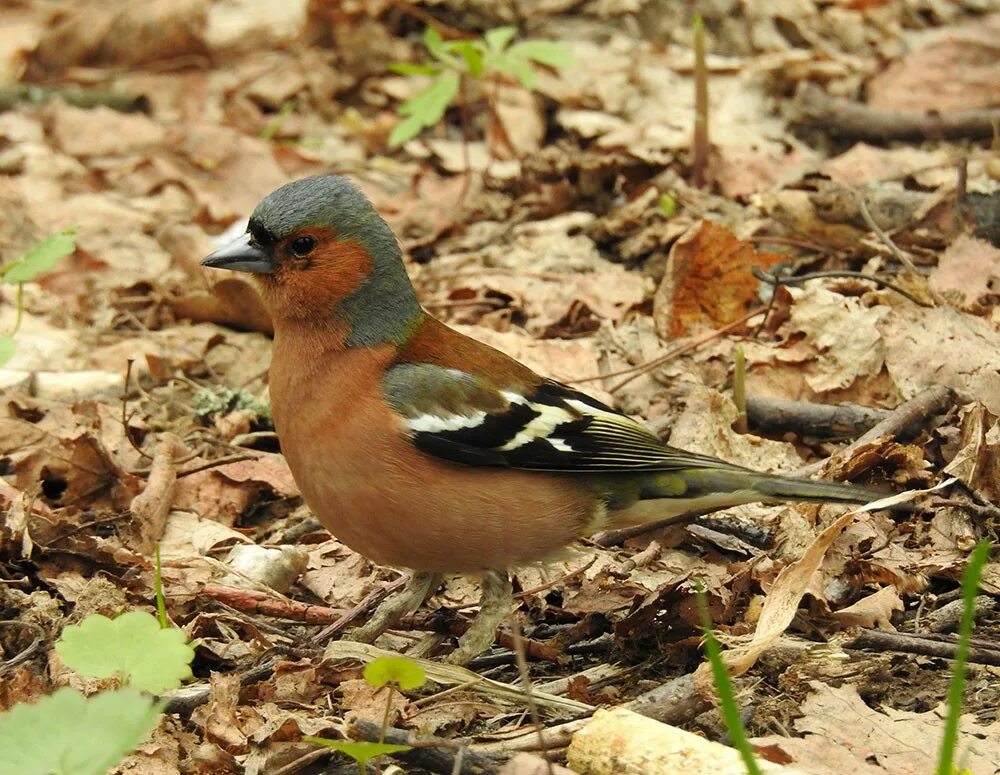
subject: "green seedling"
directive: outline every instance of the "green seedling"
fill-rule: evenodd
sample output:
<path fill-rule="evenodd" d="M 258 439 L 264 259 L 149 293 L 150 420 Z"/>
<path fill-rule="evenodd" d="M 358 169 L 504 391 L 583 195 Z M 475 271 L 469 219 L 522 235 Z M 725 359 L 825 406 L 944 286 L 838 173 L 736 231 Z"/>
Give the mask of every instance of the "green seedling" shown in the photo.
<path fill-rule="evenodd" d="M 16 315 L 15 322 L 10 332 L 0 336 L 0 368 L 14 356 L 16 348 L 14 337 L 20 328 L 23 318 L 24 306 L 23 293 L 24 283 L 35 280 L 41 275 L 52 270 L 60 259 L 73 253 L 76 249 L 75 230 L 68 230 L 51 236 L 36 245 L 15 261 L 0 266 L 0 282 L 17 286 L 16 299 Z"/>
<path fill-rule="evenodd" d="M 364 775 L 365 769 L 368 762 L 381 756 L 410 750 L 412 746 L 384 743 L 385 735 L 388 727 L 394 693 L 398 690 L 408 691 L 418 688 L 426 682 L 425 672 L 418 664 L 404 657 L 380 657 L 367 664 L 363 672 L 363 679 L 374 688 L 388 688 L 386 706 L 381 727 L 379 743 L 371 742 L 342 741 L 310 736 L 304 737 L 306 741 L 331 748 L 352 758 L 358 765 L 360 775 Z"/>
<path fill-rule="evenodd" d="M 713 682 L 720 700 L 721 713 L 733 747 L 739 752 L 749 775 L 762 775 L 756 760 L 753 749 L 748 740 L 729 674 L 723 659 L 719 644 L 713 633 L 711 617 L 709 610 L 706 592 L 703 587 L 697 590 L 697 601 L 703 630 L 705 651 L 709 661 L 713 677 Z"/>
<path fill-rule="evenodd" d="M 958 745 L 959 723 L 961 714 L 970 641 L 975 617 L 975 602 L 983 569 L 990 555 L 991 543 L 985 540 L 978 543 L 971 554 L 964 572 L 962 584 L 963 611 L 959 626 L 959 634 L 954 663 L 953 672 L 949 685 L 946 718 L 936 775 L 956 775 L 959 771 L 954 762 L 956 750 Z"/>
<path fill-rule="evenodd" d="M 513 77 L 527 90 L 533 90 L 536 82 L 536 65 L 557 69 L 571 65 L 574 61 L 567 46 L 560 42 L 536 38 L 513 43 L 517 31 L 515 27 L 505 26 L 488 30 L 478 39 L 445 41 L 436 29 L 427 26 L 422 40 L 430 57 L 419 63 L 393 63 L 390 70 L 403 75 L 422 76 L 433 78 L 428 86 L 400 105 L 398 112 L 401 119 L 389 137 L 389 145 L 394 148 L 414 138 L 426 129 L 438 124 L 461 90 L 463 78 L 478 79 L 503 75 Z"/>
<path fill-rule="evenodd" d="M 142 611 L 131 611 L 112 620 L 97 614 L 86 617 L 79 625 L 66 627 L 54 647 L 66 666 L 84 676 L 118 679 L 120 687 L 88 697 L 65 686 L 35 703 L 22 703 L 0 716 L 0 775 L 104 775 L 142 742 L 156 726 L 166 704 L 148 695 L 180 686 L 183 680 L 191 677 L 190 663 L 195 655 L 183 632 Z M 162 601 L 162 588 L 157 570 L 157 598 Z"/>

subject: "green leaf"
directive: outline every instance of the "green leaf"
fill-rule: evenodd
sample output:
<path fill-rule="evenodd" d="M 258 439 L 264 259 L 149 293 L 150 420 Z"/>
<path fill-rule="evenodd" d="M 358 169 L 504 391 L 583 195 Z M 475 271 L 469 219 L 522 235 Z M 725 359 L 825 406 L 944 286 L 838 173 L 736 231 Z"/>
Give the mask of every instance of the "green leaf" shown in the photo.
<path fill-rule="evenodd" d="M 303 736 L 304 741 L 328 747 L 349 756 L 357 762 L 363 765 L 375 757 L 412 750 L 412 746 L 371 742 L 342 741 L 310 736 Z"/>
<path fill-rule="evenodd" d="M 402 104 L 399 109 L 400 116 L 419 116 L 426 126 L 433 125 L 441 119 L 448 105 L 457 93 L 460 78 L 457 72 L 447 71 L 427 87 Z"/>
<path fill-rule="evenodd" d="M 407 142 L 417 136 L 426 127 L 422 119 L 417 116 L 409 116 L 398 123 L 391 132 L 388 141 L 389 148 L 395 148 Z"/>
<path fill-rule="evenodd" d="M 45 272 L 51 271 L 60 259 L 73 253 L 76 248 L 75 231 L 71 229 L 50 236 L 33 247 L 19 259 L 4 267 L 0 272 L 4 281 L 11 284 L 29 282 Z"/>
<path fill-rule="evenodd" d="M 101 678 L 121 676 L 133 687 L 155 693 L 178 687 L 182 681 L 191 677 L 190 663 L 194 656 L 194 651 L 183 631 L 173 628 L 161 629 L 156 617 L 142 611 L 130 611 L 112 620 L 98 614 L 90 615 L 78 625 L 66 627 L 54 648 L 68 667 L 83 675 Z"/>
<path fill-rule="evenodd" d="M 391 683 L 404 690 L 414 689 L 423 685 L 426 680 L 425 672 L 417 663 L 404 657 L 380 657 L 367 664 L 363 671 L 363 677 L 368 684 L 376 689 Z"/>
<path fill-rule="evenodd" d="M 502 26 L 485 31 L 482 36 L 489 50 L 498 53 L 503 50 L 517 33 L 517 28 L 513 26 Z"/>
<path fill-rule="evenodd" d="M 438 58 L 443 58 L 445 55 L 444 42 L 439 32 L 433 26 L 429 26 L 425 28 L 423 39 L 425 46 L 430 54 Z"/>
<path fill-rule="evenodd" d="M 663 217 L 670 218 L 677 213 L 677 200 L 669 193 L 664 193 L 660 195 L 658 202 L 659 209 Z"/>
<path fill-rule="evenodd" d="M 527 60 L 518 58 L 512 55 L 508 55 L 507 60 L 508 72 L 514 75 L 525 89 L 529 91 L 533 90 L 536 82 L 536 74 L 534 68 Z"/>
<path fill-rule="evenodd" d="M 517 43 L 508 50 L 508 54 L 514 57 L 533 61 L 555 69 L 571 66 L 576 63 L 568 46 L 562 42 L 540 39 L 532 39 Z"/>
<path fill-rule="evenodd" d="M 440 66 L 434 63 L 418 63 L 396 62 L 388 65 L 389 70 L 398 74 L 405 75 L 420 75 L 433 76 L 438 74 L 441 70 Z"/>
<path fill-rule="evenodd" d="M 158 723 L 162 705 L 130 688 L 104 692 L 88 698 L 69 688 L 64 687 L 33 704 L 21 703 L 0 716 L 0 775 L 104 775 L 145 739 Z"/>
<path fill-rule="evenodd" d="M 16 345 L 12 336 L 0 336 L 0 367 L 4 366 L 7 362 L 11 360 L 16 351 Z"/>
<path fill-rule="evenodd" d="M 474 42 L 466 40 L 460 40 L 447 44 L 448 51 L 451 51 L 461 56 L 465 62 L 467 68 L 470 75 L 474 77 L 479 77 L 483 71 L 483 54 Z"/>
<path fill-rule="evenodd" d="M 396 147 L 419 134 L 424 128 L 432 126 L 439 122 L 448 106 L 459 90 L 460 75 L 453 71 L 446 71 L 429 86 L 401 105 L 398 110 L 399 115 L 407 118 L 395 127 L 389 138 L 389 147 Z"/>

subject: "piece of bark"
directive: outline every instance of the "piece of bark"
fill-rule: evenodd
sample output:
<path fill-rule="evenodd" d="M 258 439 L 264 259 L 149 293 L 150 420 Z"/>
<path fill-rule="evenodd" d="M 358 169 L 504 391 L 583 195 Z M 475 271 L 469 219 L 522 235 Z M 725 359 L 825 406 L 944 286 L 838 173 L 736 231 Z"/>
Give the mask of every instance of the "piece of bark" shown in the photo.
<path fill-rule="evenodd" d="M 936 385 L 926 389 L 913 398 L 891 411 L 887 417 L 849 445 L 826 460 L 810 464 L 792 473 L 797 476 L 809 476 L 831 465 L 836 465 L 838 461 L 847 461 L 859 448 L 884 438 L 896 438 L 906 430 L 924 421 L 930 416 L 946 408 L 952 399 L 953 393 L 949 388 L 942 385 Z"/>
<path fill-rule="evenodd" d="M 935 113 L 902 112 L 879 110 L 850 99 L 830 96 L 818 85 L 803 82 L 799 87 L 790 108 L 792 122 L 817 127 L 841 136 L 879 141 L 898 139 L 977 138 L 991 137 L 1000 121 L 1000 109 L 985 109 Z"/>
<path fill-rule="evenodd" d="M 888 650 L 950 659 L 954 659 L 957 649 L 957 641 L 942 641 L 935 638 L 905 633 L 864 629 L 852 641 L 846 644 L 846 648 L 882 651 Z M 968 663 L 1000 666 L 1000 643 L 996 643 L 996 648 L 969 644 Z"/>
<path fill-rule="evenodd" d="M 923 622 L 927 630 L 934 633 L 947 632 L 957 630 L 965 605 L 964 600 L 960 599 L 944 605 L 926 615 Z M 974 618 L 978 619 L 985 614 L 996 610 L 998 602 L 988 595 L 980 595 L 974 598 Z"/>
<path fill-rule="evenodd" d="M 746 767 L 739 753 L 734 749 L 622 708 L 598 710 L 588 724 L 574 736 L 567 752 L 568 763 L 574 771 L 583 775 L 675 775 L 679 772 L 710 772 L 714 775 L 745 775 Z M 792 774 L 800 771 L 768 762 L 758 757 L 757 763 L 762 772 Z"/>
<path fill-rule="evenodd" d="M 855 436 L 870 429 L 889 415 L 890 411 L 848 403 L 831 405 L 774 398 L 748 396 L 747 401 L 748 418 L 752 427 L 770 431 L 793 431 L 797 433 L 824 436 Z"/>
<path fill-rule="evenodd" d="M 184 455 L 185 449 L 182 441 L 176 435 L 165 433 L 161 436 L 156 449 L 145 489 L 132 499 L 130 506 L 133 518 L 126 539 L 126 544 L 138 554 L 149 555 L 163 535 L 167 519 L 173 500 L 173 494 L 177 476 L 177 460 Z"/>

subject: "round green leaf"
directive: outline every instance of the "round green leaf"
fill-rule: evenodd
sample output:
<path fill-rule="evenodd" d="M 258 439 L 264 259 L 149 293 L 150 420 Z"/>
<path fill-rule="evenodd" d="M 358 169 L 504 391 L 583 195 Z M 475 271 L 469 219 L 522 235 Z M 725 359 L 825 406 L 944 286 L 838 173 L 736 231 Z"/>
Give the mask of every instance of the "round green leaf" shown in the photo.
<path fill-rule="evenodd" d="M 404 657 L 379 657 L 366 665 L 363 672 L 363 676 L 366 682 L 374 688 L 380 688 L 390 683 L 394 684 L 404 690 L 414 689 L 423 685 L 426 680 L 425 672 L 420 666 L 411 660 Z"/>
<path fill-rule="evenodd" d="M 158 723 L 162 709 L 160 704 L 130 688 L 101 693 L 89 698 L 69 688 L 65 687 L 33 704 L 21 703 L 0 716 L 0 775 L 104 775 L 145 739 Z"/>
<path fill-rule="evenodd" d="M 130 611 L 112 620 L 100 615 L 90 615 L 78 625 L 66 627 L 55 647 L 57 652 L 68 667 L 83 675 L 101 678 L 122 676 L 128 684 L 138 689 L 156 693 L 177 687 L 191 676 L 190 664 L 195 654 L 184 632 L 175 628 L 162 629 L 154 616 L 142 611 Z"/>
<path fill-rule="evenodd" d="M 338 751 L 350 757 L 361 765 L 365 765 L 368 761 L 378 756 L 412 750 L 412 746 L 406 745 L 369 742 L 342 741 L 310 736 L 304 736 L 303 741 L 325 746 Z"/>

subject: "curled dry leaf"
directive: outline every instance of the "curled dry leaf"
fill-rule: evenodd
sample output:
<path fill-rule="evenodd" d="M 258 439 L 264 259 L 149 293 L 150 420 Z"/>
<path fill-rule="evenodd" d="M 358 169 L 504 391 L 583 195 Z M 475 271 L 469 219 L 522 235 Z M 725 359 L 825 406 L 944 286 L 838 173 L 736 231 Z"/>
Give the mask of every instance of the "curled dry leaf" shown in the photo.
<path fill-rule="evenodd" d="M 833 613 L 833 617 L 844 627 L 858 626 L 868 628 L 895 631 L 892 621 L 893 614 L 904 610 L 904 603 L 896 589 L 890 586 L 886 586 L 849 606 Z"/>
<path fill-rule="evenodd" d="M 961 412 L 960 441 L 960 448 L 945 468 L 945 472 L 960 479 L 965 485 L 995 503 L 1000 501 L 1000 421 L 993 415 L 987 411 L 983 404 L 976 402 L 962 408 Z"/>

